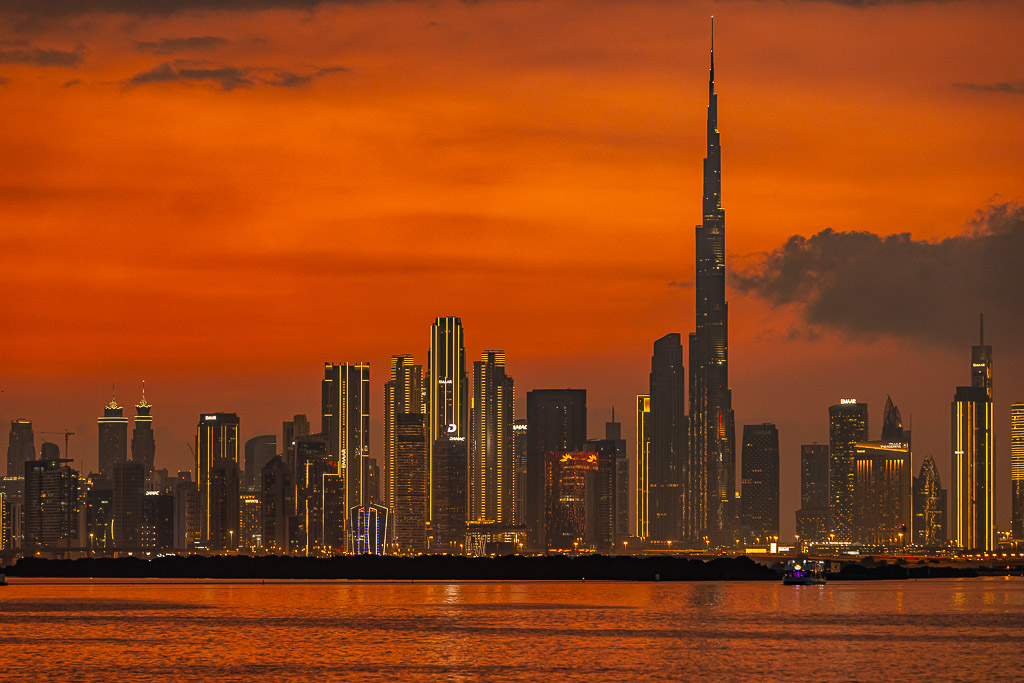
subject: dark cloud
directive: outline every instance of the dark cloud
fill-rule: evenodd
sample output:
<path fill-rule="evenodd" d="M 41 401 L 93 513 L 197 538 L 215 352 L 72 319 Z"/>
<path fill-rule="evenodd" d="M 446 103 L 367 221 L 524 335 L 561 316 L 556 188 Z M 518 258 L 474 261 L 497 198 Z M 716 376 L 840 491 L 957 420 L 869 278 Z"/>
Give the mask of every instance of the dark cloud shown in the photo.
<path fill-rule="evenodd" d="M 80 84 L 83 82 L 79 79 L 74 79 L 66 82 L 61 85 L 62 88 L 69 88 Z"/>
<path fill-rule="evenodd" d="M 167 55 L 185 51 L 208 50 L 220 47 L 230 42 L 226 38 L 214 36 L 197 36 L 195 37 L 171 38 L 163 38 L 157 41 L 148 41 L 136 42 L 135 46 L 138 51 L 147 52 L 160 55 Z"/>
<path fill-rule="evenodd" d="M 990 83 L 957 83 L 953 85 L 958 88 L 976 91 L 1016 94 L 1024 94 L 1024 80 L 1020 81 Z"/>
<path fill-rule="evenodd" d="M 4 86 L 8 84 L 9 82 L 7 78 L 0 76 L 0 86 Z"/>
<path fill-rule="evenodd" d="M 226 93 L 241 88 L 249 88 L 260 86 L 295 88 L 306 86 L 316 79 L 329 74 L 348 71 L 343 67 L 329 67 L 307 74 L 298 74 L 288 71 L 248 67 L 216 66 L 201 62 L 197 63 L 184 60 L 177 60 L 172 63 L 164 63 L 148 71 L 137 74 L 122 83 L 127 89 L 145 85 L 166 83 L 193 84 L 210 84 L 218 87 Z"/>
<path fill-rule="evenodd" d="M 1000 331 L 1000 338 L 1024 347 L 1024 318 L 1021 314 L 1020 292 L 1024 291 L 1024 272 L 1020 254 L 1024 253 L 1024 204 L 1010 203 L 990 206 L 979 213 L 962 234 L 935 242 L 915 240 L 907 233 L 882 237 L 870 232 L 837 232 L 828 228 L 809 238 L 793 235 L 782 248 L 760 255 L 755 264 L 732 276 L 734 287 L 764 299 L 776 306 L 792 305 L 810 325 L 838 330 L 850 337 L 896 336 L 937 344 L 963 344 L 965 328 L 974 331 L 978 314 L 985 313 L 990 327 Z"/>
<path fill-rule="evenodd" d="M 327 2 L 320 0 L 74 0 L 5 0 L 4 7 L 0 12 L 26 17 L 49 19 L 81 16 L 92 13 L 111 13 L 143 16 L 172 14 L 191 11 L 224 11 L 273 9 L 277 8 L 311 10 L 325 4 L 367 4 L 375 0 L 334 0 Z"/>
<path fill-rule="evenodd" d="M 52 66 L 65 67 L 75 67 L 81 64 L 84 59 L 84 48 L 80 46 L 73 51 L 67 51 L 39 48 L 22 41 L 0 41 L 0 63 L 19 64 L 46 67 Z"/>

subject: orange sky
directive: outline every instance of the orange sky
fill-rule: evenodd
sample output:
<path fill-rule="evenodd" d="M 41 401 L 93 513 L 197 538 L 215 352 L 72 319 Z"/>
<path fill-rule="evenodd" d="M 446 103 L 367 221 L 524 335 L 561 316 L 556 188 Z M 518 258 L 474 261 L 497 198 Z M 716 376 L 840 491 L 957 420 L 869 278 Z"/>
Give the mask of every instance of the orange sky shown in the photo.
<path fill-rule="evenodd" d="M 645 390 L 652 341 L 668 331 L 691 332 L 693 305 L 692 277 L 694 224 L 699 220 L 707 71 L 708 17 L 715 13 L 728 249 L 733 265 L 824 227 L 935 239 L 954 234 L 989 201 L 1021 200 L 1024 94 L 962 88 L 1022 80 L 1024 5 L 1012 2 L 925 2 L 855 9 L 827 2 L 703 2 L 544 0 L 537 2 L 387 2 L 288 9 L 137 16 L 102 12 L 31 23 L 0 10 L 0 238 L 0 418 L 29 417 L 42 429 L 73 428 L 72 456 L 95 468 L 95 420 L 115 380 L 123 403 L 135 403 L 139 381 L 146 379 L 158 427 L 158 465 L 188 468 L 187 442 L 199 411 L 238 411 L 245 436 L 275 432 L 293 412 L 317 413 L 321 361 L 371 360 L 376 409 L 390 353 L 411 352 L 425 362 L 429 325 L 435 315 L 462 315 L 470 360 L 485 348 L 505 348 L 522 410 L 528 389 L 569 385 L 588 388 L 594 437 L 614 404 L 631 434 L 633 396 Z M 804 328 L 795 313 L 732 292 L 731 357 L 737 424 L 776 421 L 783 440 L 783 530 L 790 529 L 798 492 L 798 443 L 827 438 L 827 405 L 851 394 L 871 403 L 875 437 L 886 392 L 913 418 L 918 458 L 931 451 L 948 479 L 948 406 L 954 386 L 967 382 L 974 321 L 967 322 L 960 351 L 889 339 L 848 340 L 826 329 L 797 341 L 788 332 Z M 234 67 L 251 85 L 226 91 L 211 81 L 127 83 L 163 65 L 173 73 Z M 1024 364 L 1001 351 L 995 327 L 996 400 L 1019 400 Z M 159 55 L 139 44 L 191 37 L 224 39 Z M 33 49 L 78 53 L 77 66 L 46 66 Z M 274 86 L 289 74 L 311 79 L 299 87 Z"/>

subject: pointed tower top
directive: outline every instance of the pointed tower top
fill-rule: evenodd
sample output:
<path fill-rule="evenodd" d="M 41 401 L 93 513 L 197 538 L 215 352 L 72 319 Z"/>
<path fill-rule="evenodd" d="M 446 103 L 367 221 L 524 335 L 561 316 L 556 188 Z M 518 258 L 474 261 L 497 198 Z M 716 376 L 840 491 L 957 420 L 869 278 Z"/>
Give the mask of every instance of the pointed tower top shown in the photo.
<path fill-rule="evenodd" d="M 114 383 L 112 383 L 112 397 L 110 403 L 105 407 L 108 409 L 113 409 L 115 410 L 120 408 L 116 401 L 115 395 L 115 391 L 116 387 Z"/>
<path fill-rule="evenodd" d="M 140 402 L 135 406 L 138 408 L 142 408 L 151 407 L 151 404 L 147 403 L 145 395 L 145 379 L 142 382 L 142 397 Z"/>

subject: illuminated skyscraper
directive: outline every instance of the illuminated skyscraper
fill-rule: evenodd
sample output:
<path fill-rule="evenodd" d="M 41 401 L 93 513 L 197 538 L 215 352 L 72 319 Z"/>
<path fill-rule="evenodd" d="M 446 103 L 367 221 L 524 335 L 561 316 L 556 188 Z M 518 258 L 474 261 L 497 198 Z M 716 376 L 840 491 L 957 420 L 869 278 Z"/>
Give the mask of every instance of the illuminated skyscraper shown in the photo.
<path fill-rule="evenodd" d="M 1015 540 L 1024 541 L 1024 403 L 1016 403 L 1011 406 L 1011 455 L 1012 535 Z"/>
<path fill-rule="evenodd" d="M 678 541 L 682 537 L 683 525 L 683 508 L 686 476 L 687 434 L 685 407 L 685 388 L 686 376 L 682 361 L 681 336 L 677 333 L 669 333 L 655 342 L 650 375 L 650 401 L 649 504 L 650 540 L 660 542 Z"/>
<path fill-rule="evenodd" d="M 856 444 L 868 440 L 868 404 L 859 403 L 854 399 L 842 399 L 840 403 L 829 408 L 830 424 L 829 463 L 829 528 L 834 540 L 840 542 L 852 542 L 854 534 L 854 492 L 856 467 L 855 452 Z"/>
<path fill-rule="evenodd" d="M 11 421 L 7 454 L 7 476 L 22 478 L 25 472 L 24 466 L 26 462 L 35 459 L 34 435 L 31 421 L 24 419 L 16 419 Z"/>
<path fill-rule="evenodd" d="M 429 439 L 428 490 L 430 498 L 428 512 L 429 520 L 433 520 L 434 508 L 433 500 L 438 491 L 434 464 L 435 442 L 443 438 L 467 437 L 469 432 L 469 408 L 470 398 L 466 367 L 463 326 L 459 317 L 437 317 L 431 328 L 428 364 L 427 382 Z"/>
<path fill-rule="evenodd" d="M 545 535 L 546 549 L 554 551 L 569 551 L 593 548 L 592 530 L 588 529 L 588 519 L 593 516 L 588 501 L 594 499 L 588 490 L 588 483 L 593 481 L 598 466 L 596 453 L 583 451 L 561 453 L 556 451 L 548 451 L 545 457 Z"/>
<path fill-rule="evenodd" d="M 513 519 L 512 523 L 516 528 L 525 526 L 527 475 L 528 425 L 526 419 L 515 419 L 513 425 L 513 453 L 514 464 Z"/>
<path fill-rule="evenodd" d="M 325 379 L 322 383 L 322 434 L 327 444 L 328 473 L 338 476 L 340 480 L 336 489 L 343 499 L 333 502 L 325 490 L 325 507 L 333 503 L 341 516 L 336 519 L 324 519 L 325 528 L 340 528 L 340 547 L 335 547 L 336 551 L 345 551 L 351 509 L 368 503 L 367 475 L 369 454 L 369 402 L 370 394 L 369 363 L 339 364 L 325 363 Z"/>
<path fill-rule="evenodd" d="M 994 452 L 992 382 L 992 349 L 984 343 L 982 319 L 980 344 L 972 347 L 971 387 L 957 387 L 952 405 L 951 473 L 950 540 L 964 550 L 990 551 L 995 549 Z"/>
<path fill-rule="evenodd" d="M 615 520 L 614 537 L 615 543 L 619 544 L 630 537 L 630 466 L 626 441 L 622 438 L 621 423 L 615 420 L 615 412 L 613 406 L 611 421 L 606 423 L 605 440 L 614 444 L 615 452 Z"/>
<path fill-rule="evenodd" d="M 482 523 L 511 524 L 512 520 L 514 477 L 513 438 L 514 399 L 513 380 L 505 372 L 505 352 L 499 351 L 482 351 L 481 360 L 474 362 L 474 397 L 471 420 L 472 424 L 469 483 L 469 521 Z"/>
<path fill-rule="evenodd" d="M 344 495 L 341 489 L 341 478 L 337 473 L 337 463 L 328 459 L 328 445 L 322 434 L 312 434 L 296 438 L 294 447 L 296 464 L 295 479 L 295 502 L 297 511 L 290 525 L 292 551 L 309 557 L 329 552 L 327 535 L 339 538 L 344 546 L 345 519 L 330 520 L 341 528 L 331 528 L 329 533 L 324 529 L 331 524 L 325 521 L 327 504 L 327 485 L 343 499 Z M 340 507 L 336 501 L 331 501 L 331 509 L 336 512 Z"/>
<path fill-rule="evenodd" d="M 352 518 L 349 525 L 352 530 L 351 552 L 358 555 L 363 554 L 384 555 L 387 543 L 387 531 L 389 527 L 388 510 L 385 506 L 370 504 L 353 508 L 350 513 Z"/>
<path fill-rule="evenodd" d="M 897 547 L 911 542 L 911 464 L 910 433 L 903 429 L 900 413 L 892 401 L 891 397 L 887 397 L 880 441 L 857 442 L 854 446 L 855 469 L 854 490 L 854 527 L 853 540 L 866 545 Z"/>
<path fill-rule="evenodd" d="M 426 549 L 426 540 L 428 488 L 428 456 L 426 415 L 420 413 L 397 413 L 395 420 L 395 443 L 393 493 L 394 519 L 392 523 L 394 530 L 394 545 L 398 553 L 409 555 L 423 553 Z"/>
<path fill-rule="evenodd" d="M 145 515 L 144 502 L 146 491 L 146 470 L 142 462 L 133 461 L 115 464 L 113 472 L 112 518 L 113 546 L 119 550 L 139 550 L 142 546 L 142 529 Z"/>
<path fill-rule="evenodd" d="M 542 550 L 548 547 L 545 540 L 546 498 L 545 470 L 548 453 L 566 453 L 582 451 L 586 438 L 587 415 L 586 410 L 586 390 L 566 389 L 531 390 L 527 395 L 527 422 L 528 426 L 527 461 L 526 521 L 529 547 Z"/>
<path fill-rule="evenodd" d="M 758 425 L 743 425 L 742 474 L 741 521 L 750 535 L 764 544 L 771 537 L 779 537 L 779 443 L 778 430 L 774 424 L 766 423 Z"/>
<path fill-rule="evenodd" d="M 912 537 L 914 545 L 926 547 L 942 547 L 946 541 L 947 491 L 942 488 L 937 466 L 931 455 L 927 455 L 922 463 L 919 476 L 913 479 Z"/>
<path fill-rule="evenodd" d="M 650 534 L 650 395 L 637 395 L 636 465 L 635 470 L 636 506 L 634 536 L 642 540 L 646 540 Z"/>
<path fill-rule="evenodd" d="M 101 479 L 107 482 L 112 482 L 114 465 L 128 461 L 128 418 L 123 415 L 123 408 L 119 406 L 112 394 L 111 402 L 104 408 L 104 415 L 98 419 L 98 461 Z"/>
<path fill-rule="evenodd" d="M 423 397 L 422 366 L 414 364 L 412 355 L 392 355 L 390 380 L 385 384 L 384 409 L 384 443 L 383 504 L 391 510 L 390 521 L 394 525 L 395 513 L 394 507 L 398 440 L 398 416 L 404 414 L 424 414 Z"/>
<path fill-rule="evenodd" d="M 433 491 L 433 515 L 430 521 L 428 537 L 428 546 L 431 551 L 439 553 L 462 554 L 465 549 L 468 493 L 467 485 L 468 451 L 466 437 L 454 435 L 450 436 L 442 435 L 434 444 Z"/>
<path fill-rule="evenodd" d="M 282 431 L 282 445 L 283 457 L 286 465 L 297 477 L 296 454 L 296 443 L 298 439 L 307 436 L 311 433 L 310 424 L 305 414 L 299 414 L 294 416 L 292 421 L 284 421 Z"/>
<path fill-rule="evenodd" d="M 145 399 L 145 389 L 143 384 L 142 398 L 136 406 L 136 413 L 131 443 L 132 461 L 142 464 L 144 473 L 148 474 L 154 471 L 155 457 L 155 443 L 150 412 L 152 407 Z"/>
<path fill-rule="evenodd" d="M 728 374 L 728 305 L 726 300 L 725 213 L 722 207 L 720 134 L 717 128 L 717 95 L 715 91 L 713 41 L 712 42 L 707 119 L 707 150 L 703 168 L 702 224 L 696 227 L 696 331 L 689 336 L 690 394 L 690 449 L 686 483 L 687 497 L 684 507 L 684 536 L 693 539 L 706 535 L 714 542 L 728 543 L 731 539 L 734 513 L 733 504 L 735 488 L 735 428 Z"/>
<path fill-rule="evenodd" d="M 238 415 L 231 413 L 200 414 L 196 438 L 197 473 L 200 508 L 199 542 L 201 546 L 213 551 L 235 550 L 239 541 L 239 422 Z"/>

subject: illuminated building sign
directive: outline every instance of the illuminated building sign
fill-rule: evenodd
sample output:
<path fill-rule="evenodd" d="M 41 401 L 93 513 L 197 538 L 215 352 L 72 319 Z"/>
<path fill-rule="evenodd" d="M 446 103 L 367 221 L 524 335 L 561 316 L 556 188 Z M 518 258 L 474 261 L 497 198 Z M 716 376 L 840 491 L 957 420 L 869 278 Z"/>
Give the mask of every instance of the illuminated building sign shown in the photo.
<path fill-rule="evenodd" d="M 448 424 L 447 429 L 447 433 L 449 434 L 453 434 L 457 432 L 459 427 L 455 424 Z"/>
<path fill-rule="evenodd" d="M 517 424 L 512 427 L 513 431 L 525 431 L 528 429 L 528 425 L 522 424 Z"/>
<path fill-rule="evenodd" d="M 216 420 L 218 416 L 214 415 L 205 415 L 203 419 L 208 421 L 212 420 Z"/>
<path fill-rule="evenodd" d="M 854 398 L 845 398 L 840 400 L 840 404 L 843 405 L 856 404 L 857 402 L 858 401 Z"/>

